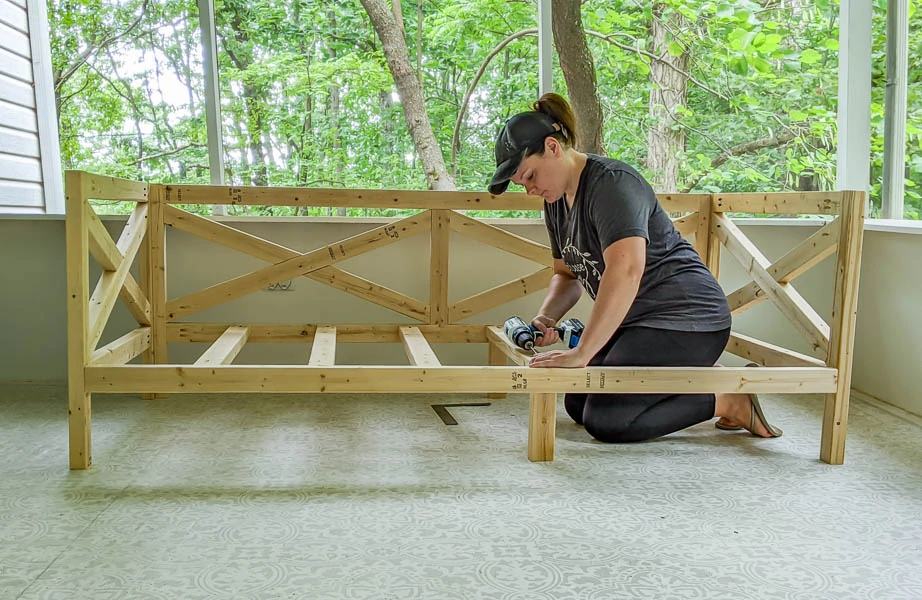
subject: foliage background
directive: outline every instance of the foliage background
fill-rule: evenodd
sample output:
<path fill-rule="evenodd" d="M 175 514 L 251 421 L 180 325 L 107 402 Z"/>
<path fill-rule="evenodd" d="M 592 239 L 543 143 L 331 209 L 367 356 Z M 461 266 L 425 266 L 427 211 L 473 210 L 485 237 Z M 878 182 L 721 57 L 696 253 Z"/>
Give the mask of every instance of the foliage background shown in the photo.
<path fill-rule="evenodd" d="M 686 130 L 685 150 L 678 156 L 681 189 L 693 191 L 830 190 L 835 185 L 838 34 L 838 3 L 830 0 L 665 0 L 585 0 L 581 9 L 604 115 L 604 152 L 647 171 L 651 127 L 650 26 L 658 13 L 678 18 L 669 33 L 669 53 L 689 55 L 687 100 L 671 125 Z M 426 189 L 426 182 L 379 39 L 361 3 L 299 0 L 215 0 L 227 184 L 240 185 Z M 49 15 L 64 167 L 159 182 L 209 183 L 200 33 L 195 0 L 50 0 Z M 488 55 L 505 37 L 536 26 L 535 2 L 495 0 L 404 0 L 400 6 L 409 55 L 424 90 L 426 113 L 458 189 L 483 190 L 491 171 L 493 136 L 505 117 L 527 108 L 537 96 L 537 39 L 529 34 L 512 41 L 490 61 L 472 92 L 453 154 L 453 135 L 465 95 Z M 922 45 L 921 0 L 911 0 L 905 217 L 918 220 L 922 211 Z M 879 214 L 883 156 L 886 0 L 874 0 L 871 193 L 873 217 Z M 753 140 L 791 138 L 784 143 L 734 155 L 734 150 Z M 255 214 L 291 214 L 292 208 L 250 208 Z M 555 65 L 555 89 L 566 95 L 566 81 Z M 383 214 L 379 211 L 352 210 L 349 214 Z M 535 216 L 511 211 L 503 216 Z"/>

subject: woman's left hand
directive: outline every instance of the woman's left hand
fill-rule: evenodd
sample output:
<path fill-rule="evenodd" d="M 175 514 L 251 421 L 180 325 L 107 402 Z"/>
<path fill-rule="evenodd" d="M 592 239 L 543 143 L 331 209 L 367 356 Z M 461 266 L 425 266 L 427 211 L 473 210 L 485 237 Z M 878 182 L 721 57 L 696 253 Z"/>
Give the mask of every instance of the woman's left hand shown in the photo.
<path fill-rule="evenodd" d="M 557 350 L 544 352 L 540 353 L 532 358 L 529 363 L 529 367 L 543 368 L 547 367 L 572 368 L 581 368 L 587 366 L 588 362 L 576 349 L 564 350 L 566 351 Z"/>

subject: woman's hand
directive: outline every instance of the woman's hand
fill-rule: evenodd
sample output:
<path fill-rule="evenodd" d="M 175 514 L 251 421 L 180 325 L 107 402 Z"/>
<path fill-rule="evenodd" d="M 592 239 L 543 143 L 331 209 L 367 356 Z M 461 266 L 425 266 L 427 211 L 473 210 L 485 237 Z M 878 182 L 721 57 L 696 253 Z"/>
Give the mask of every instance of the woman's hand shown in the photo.
<path fill-rule="evenodd" d="M 543 335 L 536 335 L 536 347 L 543 347 L 553 345 L 559 341 L 559 334 L 555 328 L 556 322 L 554 319 L 543 315 L 537 315 L 530 323 Z"/>
<path fill-rule="evenodd" d="M 558 350 L 540 353 L 532 358 L 529 363 L 529 367 L 542 368 L 579 368 L 586 367 L 589 361 L 576 349 L 562 351 Z"/>

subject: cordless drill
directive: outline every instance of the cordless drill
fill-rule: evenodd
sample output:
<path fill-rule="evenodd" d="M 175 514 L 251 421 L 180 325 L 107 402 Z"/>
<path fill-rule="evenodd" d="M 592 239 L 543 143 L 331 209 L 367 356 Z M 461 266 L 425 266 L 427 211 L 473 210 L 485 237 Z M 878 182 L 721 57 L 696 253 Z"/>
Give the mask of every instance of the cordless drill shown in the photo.
<path fill-rule="evenodd" d="M 539 329 L 525 322 L 519 317 L 515 316 L 507 319 L 504 325 L 504 332 L 506 336 L 514 345 L 527 351 L 531 351 L 536 354 L 535 345 L 538 337 L 544 336 Z M 571 318 L 564 321 L 554 328 L 560 336 L 562 342 L 569 348 L 576 348 L 585 326 L 576 318 Z"/>

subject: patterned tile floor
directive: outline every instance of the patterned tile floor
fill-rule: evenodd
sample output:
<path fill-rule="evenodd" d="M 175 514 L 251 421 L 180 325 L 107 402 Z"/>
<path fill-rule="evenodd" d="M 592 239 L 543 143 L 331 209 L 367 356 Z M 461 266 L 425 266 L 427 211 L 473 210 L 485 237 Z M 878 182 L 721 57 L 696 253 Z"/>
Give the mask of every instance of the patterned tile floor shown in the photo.
<path fill-rule="evenodd" d="M 486 407 L 450 408 L 459 425 L 444 426 L 429 404 L 485 401 L 473 396 L 325 396 L 269 395 L 178 396 L 156 401 L 101 395 L 94 397 L 94 469 L 75 473 L 67 469 L 66 393 L 64 386 L 5 384 L 0 391 L 0 599 L 383 599 L 607 600 L 612 599 L 922 599 L 922 429 L 916 423 L 862 402 L 853 402 L 846 465 L 833 468 L 818 461 L 821 400 L 817 397 L 766 397 L 768 416 L 786 431 L 774 441 L 715 430 L 710 422 L 653 442 L 618 447 L 594 443 L 559 410 L 556 462 L 535 464 L 525 459 L 527 396 L 511 396 Z"/>

